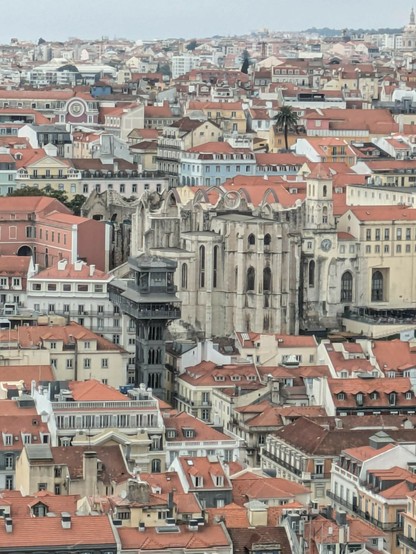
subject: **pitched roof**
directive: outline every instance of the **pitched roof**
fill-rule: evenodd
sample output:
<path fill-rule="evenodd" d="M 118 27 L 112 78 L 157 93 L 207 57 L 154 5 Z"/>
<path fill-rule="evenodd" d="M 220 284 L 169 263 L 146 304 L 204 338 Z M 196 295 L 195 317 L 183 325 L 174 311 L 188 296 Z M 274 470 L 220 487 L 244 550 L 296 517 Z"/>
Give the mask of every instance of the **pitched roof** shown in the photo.
<path fill-rule="evenodd" d="M 170 551 L 171 549 L 198 550 L 208 551 L 213 548 L 226 547 L 230 546 L 228 538 L 224 529 L 221 525 L 208 525 L 198 527 L 198 532 L 190 531 L 186 525 L 178 525 L 179 532 L 172 531 L 172 532 L 159 533 L 157 528 L 153 527 L 146 528 L 145 532 L 139 532 L 137 528 L 121 527 L 118 530 L 123 550 L 137 550 L 141 551 L 152 550 L 165 550 Z"/>
<path fill-rule="evenodd" d="M 71 515 L 71 529 L 62 529 L 61 516 L 49 517 L 26 517 L 13 519 L 13 529 L 11 533 L 6 532 L 5 524 L 0 526 L 0 548 L 11 550 L 23 548 L 31 548 L 72 547 L 77 544 L 87 547 L 100 545 L 117 548 L 116 540 L 108 516 L 104 515 L 86 516 Z"/>

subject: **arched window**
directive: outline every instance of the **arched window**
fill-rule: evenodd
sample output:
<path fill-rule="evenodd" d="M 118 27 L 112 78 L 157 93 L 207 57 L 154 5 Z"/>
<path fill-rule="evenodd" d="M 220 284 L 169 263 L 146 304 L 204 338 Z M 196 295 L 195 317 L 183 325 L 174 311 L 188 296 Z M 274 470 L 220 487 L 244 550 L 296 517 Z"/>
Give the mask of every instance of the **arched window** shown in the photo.
<path fill-rule="evenodd" d="M 266 234 L 264 237 L 264 245 L 266 246 L 270 246 L 271 242 L 271 236 L 270 234 Z"/>
<path fill-rule="evenodd" d="M 265 267 L 263 271 L 263 292 L 270 292 L 271 290 L 271 271 L 269 267 Z"/>
<path fill-rule="evenodd" d="M 216 288 L 218 283 L 218 268 L 219 250 L 219 246 L 215 246 L 213 250 L 213 288 Z"/>
<path fill-rule="evenodd" d="M 324 205 L 322 212 L 322 222 L 323 224 L 327 224 L 328 222 L 328 208 L 325 206 Z"/>
<path fill-rule="evenodd" d="M 327 185 L 324 185 L 323 188 L 323 197 L 327 197 Z"/>
<path fill-rule="evenodd" d="M 182 264 L 181 273 L 181 288 L 183 289 L 187 289 L 188 284 L 187 286 L 188 273 L 187 264 L 185 263 Z"/>
<path fill-rule="evenodd" d="M 382 301 L 384 294 L 383 295 L 384 281 L 383 274 L 378 270 L 373 273 L 372 277 L 371 292 L 371 299 L 373 302 Z"/>
<path fill-rule="evenodd" d="M 353 279 L 352 274 L 348 271 L 342 275 L 341 282 L 341 302 L 351 302 L 352 300 L 353 288 Z"/>
<path fill-rule="evenodd" d="M 204 288 L 205 286 L 205 246 L 201 245 L 199 249 L 199 284 L 200 288 Z"/>
<path fill-rule="evenodd" d="M 160 459 L 153 459 L 151 465 L 151 473 L 160 473 L 161 471 L 161 463 Z"/>
<path fill-rule="evenodd" d="M 310 261 L 308 271 L 308 279 L 309 287 L 314 287 L 315 281 L 315 263 L 312 259 L 312 261 Z"/>
<path fill-rule="evenodd" d="M 247 271 L 246 290 L 247 291 L 254 291 L 255 289 L 255 271 L 253 267 L 249 267 Z"/>
<path fill-rule="evenodd" d="M 254 234 L 250 234 L 248 237 L 248 245 L 250 246 L 255 245 L 255 238 Z"/>

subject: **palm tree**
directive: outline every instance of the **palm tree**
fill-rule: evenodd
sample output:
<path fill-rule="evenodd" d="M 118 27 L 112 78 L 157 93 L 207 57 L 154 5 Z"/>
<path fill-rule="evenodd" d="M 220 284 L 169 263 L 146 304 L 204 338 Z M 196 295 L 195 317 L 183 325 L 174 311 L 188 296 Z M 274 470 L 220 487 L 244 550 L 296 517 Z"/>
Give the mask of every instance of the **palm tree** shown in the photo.
<path fill-rule="evenodd" d="M 282 106 L 277 114 L 274 118 L 276 122 L 275 126 L 275 130 L 283 130 L 284 134 L 285 144 L 285 149 L 288 150 L 288 134 L 289 130 L 293 130 L 297 131 L 298 116 L 296 112 L 294 112 L 291 106 Z"/>

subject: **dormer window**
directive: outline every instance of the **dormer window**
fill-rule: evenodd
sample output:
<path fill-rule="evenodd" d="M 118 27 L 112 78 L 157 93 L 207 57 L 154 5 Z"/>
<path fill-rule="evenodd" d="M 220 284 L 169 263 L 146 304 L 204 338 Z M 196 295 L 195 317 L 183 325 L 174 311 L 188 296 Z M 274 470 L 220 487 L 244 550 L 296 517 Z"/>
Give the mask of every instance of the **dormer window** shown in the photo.
<path fill-rule="evenodd" d="M 196 475 L 192 477 L 194 485 L 196 488 L 200 488 L 203 487 L 203 477 L 198 475 Z"/>
<path fill-rule="evenodd" d="M 215 381 L 223 381 L 225 380 L 223 375 L 217 375 L 214 377 Z"/>
<path fill-rule="evenodd" d="M 48 512 L 48 508 L 45 504 L 41 503 L 39 503 L 32 507 L 32 512 L 35 517 L 44 517 L 46 516 Z"/>
<path fill-rule="evenodd" d="M 409 391 L 407 392 L 406 393 L 406 400 L 411 400 L 412 398 L 412 393 L 413 392 Z"/>
<path fill-rule="evenodd" d="M 236 375 L 232 375 L 231 378 L 232 381 L 240 381 L 240 376 Z"/>
<path fill-rule="evenodd" d="M 345 400 L 345 393 L 341 392 L 337 394 L 337 399 L 340 400 Z"/>
<path fill-rule="evenodd" d="M 166 434 L 166 435 L 168 439 L 172 439 L 176 438 L 176 430 L 174 429 L 167 429 Z"/>
<path fill-rule="evenodd" d="M 371 400 L 377 400 L 378 398 L 378 393 L 375 391 L 371 393 L 370 396 Z"/>
<path fill-rule="evenodd" d="M 344 370 L 342 371 L 341 371 L 340 375 L 342 379 L 344 379 L 348 378 L 348 372 Z"/>
<path fill-rule="evenodd" d="M 3 434 L 3 442 L 5 446 L 9 446 L 13 444 L 13 435 L 11 434 Z"/>
<path fill-rule="evenodd" d="M 195 436 L 195 432 L 194 429 L 189 428 L 185 428 L 184 427 L 183 432 L 184 437 L 189 438 L 193 438 Z"/>
<path fill-rule="evenodd" d="M 218 475 L 214 477 L 214 482 L 217 487 L 221 487 L 224 486 L 224 477 L 222 475 Z"/>
<path fill-rule="evenodd" d="M 391 392 L 389 395 L 389 404 L 393 406 L 396 404 L 396 394 L 395 392 Z"/>
<path fill-rule="evenodd" d="M 362 405 L 363 403 L 363 395 L 362 393 L 358 393 L 356 396 L 356 401 L 358 405 Z"/>

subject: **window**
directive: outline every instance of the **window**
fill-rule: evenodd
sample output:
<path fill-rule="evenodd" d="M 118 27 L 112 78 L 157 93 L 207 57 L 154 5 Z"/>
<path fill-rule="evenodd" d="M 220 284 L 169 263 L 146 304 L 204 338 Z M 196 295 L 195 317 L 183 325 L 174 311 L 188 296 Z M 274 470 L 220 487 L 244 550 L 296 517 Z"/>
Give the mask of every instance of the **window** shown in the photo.
<path fill-rule="evenodd" d="M 3 434 L 4 445 L 9 446 L 11 446 L 13 443 L 13 435 L 11 434 L 5 434 L 4 436 Z"/>
<path fill-rule="evenodd" d="M 77 290 L 80 292 L 88 292 L 89 288 L 90 287 L 86 284 L 78 284 L 77 286 Z"/>
<path fill-rule="evenodd" d="M 183 263 L 181 269 L 181 288 L 183 289 L 187 289 L 187 283 L 188 275 L 187 264 L 185 263 Z"/>
<path fill-rule="evenodd" d="M 309 287 L 314 287 L 315 279 L 315 263 L 312 259 L 312 261 L 310 261 L 308 271 L 308 279 Z"/>
<path fill-rule="evenodd" d="M 5 478 L 5 487 L 7 490 L 11 490 L 14 488 L 13 485 L 13 475 L 6 475 Z"/>
<path fill-rule="evenodd" d="M 65 292 L 69 292 L 73 289 L 72 288 L 71 284 L 63 284 L 63 291 Z"/>
<path fill-rule="evenodd" d="M 47 490 L 47 483 L 38 483 L 38 491 L 43 491 Z"/>
<path fill-rule="evenodd" d="M 383 293 L 384 281 L 383 274 L 378 270 L 373 273 L 372 277 L 371 290 L 371 300 L 374 302 L 383 301 Z"/>
<path fill-rule="evenodd" d="M 385 228 L 384 231 L 384 238 L 385 240 L 389 240 L 390 238 L 390 230 L 389 228 Z"/>
<path fill-rule="evenodd" d="M 70 306 L 69 304 L 65 304 L 64 303 L 63 308 L 64 313 L 69 313 L 70 311 Z"/>
<path fill-rule="evenodd" d="M 271 290 L 271 271 L 270 267 L 266 267 L 263 271 L 263 292 L 270 292 Z"/>
<path fill-rule="evenodd" d="M 85 358 L 83 361 L 83 365 L 84 369 L 90 369 L 91 367 L 91 359 L 89 358 Z"/>
<path fill-rule="evenodd" d="M 341 302 L 352 302 L 353 282 L 352 274 L 348 271 L 342 275 L 341 282 Z"/>
<path fill-rule="evenodd" d="M 48 307 L 48 312 L 50 313 L 54 313 L 55 311 L 55 304 L 49 304 Z"/>
<path fill-rule="evenodd" d="M 389 245 L 384 245 L 384 253 L 389 253 Z"/>
<path fill-rule="evenodd" d="M 251 246 L 255 245 L 255 238 L 254 234 L 250 234 L 248 237 L 248 245 Z"/>
<path fill-rule="evenodd" d="M 366 240 L 369 240 L 367 241 L 371 240 L 371 237 L 372 233 L 371 229 L 367 229 L 366 232 Z"/>
<path fill-rule="evenodd" d="M 402 228 L 397 228 L 396 231 L 396 238 L 397 240 L 401 240 L 402 238 Z"/>
<path fill-rule="evenodd" d="M 201 245 L 199 249 L 199 284 L 200 288 L 204 288 L 205 286 L 205 246 Z"/>
<path fill-rule="evenodd" d="M 56 349 L 57 347 L 57 343 L 55 342 L 50 342 L 50 349 Z"/>
<path fill-rule="evenodd" d="M 219 246 L 215 246 L 213 252 L 213 288 L 217 288 L 218 278 L 218 260 L 219 256 L 218 254 L 219 250 Z"/>
<path fill-rule="evenodd" d="M 266 234 L 264 237 L 264 246 L 270 246 L 271 242 L 271 236 L 270 234 Z M 308 242 L 308 248 L 311 248 L 312 246 L 311 244 L 310 247 Z"/>
<path fill-rule="evenodd" d="M 115 334 L 112 336 L 112 340 L 114 344 L 120 344 L 120 336 L 119 334 Z"/>
<path fill-rule="evenodd" d="M 55 291 L 57 290 L 57 286 L 56 283 L 49 283 L 47 286 L 47 290 L 50 291 Z"/>
<path fill-rule="evenodd" d="M 104 368 L 108 368 L 108 360 L 107 358 L 103 358 L 101 361 L 101 367 Z"/>
<path fill-rule="evenodd" d="M 72 369 L 73 367 L 73 359 L 71 358 L 67 358 L 66 361 L 66 369 Z"/>
<path fill-rule="evenodd" d="M 396 253 L 401 253 L 402 249 L 402 248 L 401 244 L 397 244 L 396 247 Z"/>
<path fill-rule="evenodd" d="M 367 254 L 371 253 L 371 247 L 370 245 L 366 245 L 366 252 Z"/>
<path fill-rule="evenodd" d="M 246 291 L 254 291 L 255 289 L 255 270 L 253 267 L 249 267 L 247 271 L 246 284 Z"/>
<path fill-rule="evenodd" d="M 5 457 L 5 469 L 8 470 L 13 469 L 13 464 L 14 458 L 13 454 L 6 454 Z"/>

